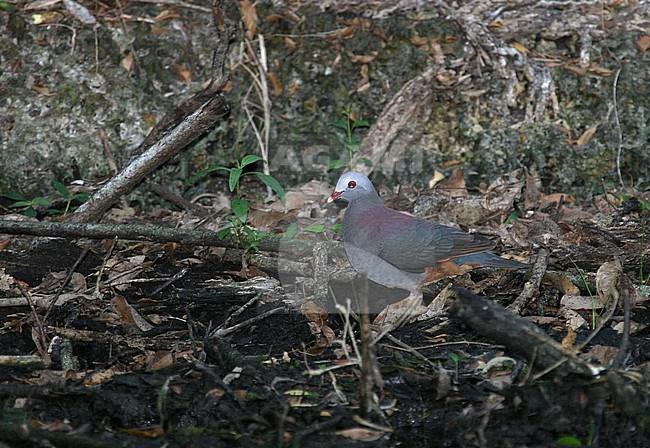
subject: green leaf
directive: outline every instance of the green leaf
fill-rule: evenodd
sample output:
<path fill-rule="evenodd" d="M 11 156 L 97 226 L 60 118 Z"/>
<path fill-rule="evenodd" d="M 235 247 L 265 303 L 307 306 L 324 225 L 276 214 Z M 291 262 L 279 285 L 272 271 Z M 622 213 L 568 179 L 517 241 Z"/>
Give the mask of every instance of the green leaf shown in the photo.
<path fill-rule="evenodd" d="M 17 10 L 17 9 L 7 2 L 3 1 L 0 1 L 0 9 L 5 11 L 12 12 Z"/>
<path fill-rule="evenodd" d="M 72 201 L 76 201 L 75 200 L 82 203 L 87 201 L 90 197 L 91 196 L 87 193 L 77 193 L 73 195 L 71 199 Z"/>
<path fill-rule="evenodd" d="M 19 201 L 14 203 L 9 206 L 11 208 L 15 208 L 32 206 L 32 202 L 30 201 Z"/>
<path fill-rule="evenodd" d="M 229 183 L 229 189 L 232 193 L 235 190 L 239 182 L 242 172 L 242 168 L 232 168 L 231 170 L 230 168 Z"/>
<path fill-rule="evenodd" d="M 40 197 L 35 197 L 32 202 L 36 205 L 38 205 L 44 207 L 48 207 L 51 205 L 51 201 L 47 200 L 46 198 Z"/>
<path fill-rule="evenodd" d="M 315 233 L 320 233 L 324 232 L 325 228 L 325 226 L 321 224 L 315 224 L 308 226 L 303 229 L 305 231 Z"/>
<path fill-rule="evenodd" d="M 452 360 L 454 363 L 458 364 L 459 360 L 459 358 L 457 354 L 455 353 L 450 353 L 449 356 Z"/>
<path fill-rule="evenodd" d="M 58 181 L 54 180 L 51 185 L 62 197 L 67 199 L 70 195 L 70 194 L 66 186 L 62 183 Z"/>
<path fill-rule="evenodd" d="M 22 214 L 29 217 L 36 217 L 37 215 L 37 214 L 36 210 L 32 208 L 29 208 L 22 211 L 21 210 L 21 214 Z"/>
<path fill-rule="evenodd" d="M 346 146 L 349 150 L 349 151 L 353 153 L 357 152 L 360 148 L 360 147 L 359 143 L 353 143 L 355 142 L 346 144 Z"/>
<path fill-rule="evenodd" d="M 278 181 L 273 177 L 269 175 L 259 172 L 254 172 L 257 176 L 263 183 L 269 187 L 279 196 L 281 200 L 284 200 L 286 195 L 284 190 Z"/>
<path fill-rule="evenodd" d="M 357 120 L 352 123 L 351 129 L 353 130 L 357 128 L 366 127 L 366 128 L 370 126 L 370 124 L 365 120 Z"/>
<path fill-rule="evenodd" d="M 333 225 L 332 224 L 331 230 L 336 233 L 340 233 L 342 231 L 342 227 L 341 223 L 337 223 Z"/>
<path fill-rule="evenodd" d="M 27 199 L 23 194 L 15 192 L 11 192 L 9 193 L 3 194 L 3 196 L 9 199 L 17 201 L 27 201 Z"/>
<path fill-rule="evenodd" d="M 233 213 L 241 223 L 245 223 L 248 213 L 249 209 L 249 205 L 247 200 L 242 199 L 233 199 L 231 202 L 231 208 Z"/>
<path fill-rule="evenodd" d="M 331 126 L 342 130 L 347 131 L 348 127 L 347 120 L 341 119 L 340 119 L 336 121 L 332 123 L 331 122 Z"/>
<path fill-rule="evenodd" d="M 223 240 L 226 236 L 230 235 L 231 231 L 231 226 L 227 225 L 226 227 L 222 229 L 217 232 L 217 237 L 221 240 Z"/>
<path fill-rule="evenodd" d="M 565 436 L 558 439 L 557 439 L 555 443 L 560 446 L 583 446 L 579 439 L 576 438 L 572 436 Z"/>
<path fill-rule="evenodd" d="M 220 170 L 226 171 L 230 171 L 230 168 L 229 168 L 222 166 L 214 166 L 202 170 L 195 174 L 185 181 L 185 185 L 189 185 L 195 182 L 202 177 L 212 172 Z"/>
<path fill-rule="evenodd" d="M 362 158 L 357 161 L 360 163 L 362 163 L 367 166 L 370 167 L 372 166 L 372 161 L 366 158 Z"/>
<path fill-rule="evenodd" d="M 263 158 L 256 155 L 245 155 L 241 160 L 239 166 L 241 168 L 243 168 L 253 163 L 263 160 Z"/>
<path fill-rule="evenodd" d="M 291 223 L 286 227 L 285 232 L 285 238 L 289 239 L 293 239 L 296 235 L 298 231 L 297 225 L 295 223 Z"/>
<path fill-rule="evenodd" d="M 504 223 L 506 225 L 514 221 L 519 217 L 517 212 L 512 212 L 506 219 Z"/>
<path fill-rule="evenodd" d="M 333 170 L 338 169 L 346 165 L 346 162 L 343 160 L 340 159 L 336 160 L 330 161 L 327 167 L 328 170 Z"/>

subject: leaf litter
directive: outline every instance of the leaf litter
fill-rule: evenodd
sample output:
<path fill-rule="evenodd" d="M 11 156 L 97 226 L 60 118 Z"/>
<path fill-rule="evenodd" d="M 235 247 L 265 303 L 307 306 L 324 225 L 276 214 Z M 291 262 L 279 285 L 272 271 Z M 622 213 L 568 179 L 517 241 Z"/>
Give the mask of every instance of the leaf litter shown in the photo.
<path fill-rule="evenodd" d="M 427 441 L 435 434 L 480 445 L 477 430 L 488 419 L 506 425 L 522 424 L 515 404 L 538 416 L 535 432 L 541 443 L 551 443 L 565 433 L 577 433 L 591 418 L 578 395 L 592 392 L 576 378 L 554 391 L 552 399 L 574 419 L 555 421 L 539 389 L 544 377 L 531 382 L 528 362 L 450 318 L 446 311 L 455 300 L 452 285 L 464 287 L 506 306 L 519 295 L 527 279 L 524 271 L 473 270 L 429 285 L 425 296 L 436 311 L 432 319 L 410 323 L 392 332 L 391 339 L 376 344 L 385 385 L 375 398 L 383 417 L 378 423 L 359 419 L 359 347 L 358 278 L 351 286 L 345 259 L 332 245 L 324 260 L 331 277 L 324 294 L 317 294 L 318 280 L 304 281 L 315 270 L 313 246 L 335 244 L 341 210 L 324 205 L 332 186 L 316 180 L 287 192 L 285 202 L 250 201 L 250 225 L 279 239 L 292 224 L 296 235 L 277 252 L 266 254 L 276 265 L 249 264 L 271 281 L 261 282 L 241 270 L 239 249 L 119 242 L 113 246 L 97 241 L 60 295 L 45 323 L 42 316 L 81 250 L 61 239 L 34 248 L 17 238 L 0 252 L 0 311 L 4 320 L 0 339 L 14 357 L 43 351 L 42 338 L 50 342 L 45 365 L 1 371 L 5 397 L 17 380 L 32 392 L 21 408 L 45 423 L 32 425 L 37 429 L 72 434 L 80 424 L 89 423 L 102 438 L 110 431 L 149 440 L 155 447 L 168 437 L 187 442 L 194 436 L 177 432 L 185 427 L 204 427 L 216 446 L 228 446 L 235 441 L 256 443 L 309 441 L 309 446 L 331 446 L 333 440 L 388 446 L 414 438 Z M 538 291 L 520 313 L 570 349 L 578 350 L 584 358 L 608 368 L 617 359 L 621 337 L 629 338 L 625 368 L 638 373 L 647 365 L 648 341 L 648 210 L 642 206 L 625 211 L 623 196 L 603 195 L 583 204 L 568 195 L 543 193 L 535 174 L 517 170 L 500 177 L 476 193 L 467 188 L 462 170 L 455 170 L 449 179 L 437 179 L 429 190 L 383 188 L 382 198 L 400 209 L 496 238 L 501 253 L 526 262 L 543 246 L 551 255 Z M 154 211 L 156 222 L 180 228 L 202 226 L 216 231 L 229 210 L 217 205 L 213 220 L 195 219 L 177 211 Z M 116 221 L 151 219 L 129 207 L 111 213 Z M 627 416 L 613 406 L 606 410 L 612 422 L 625 423 Z M 51 407 L 52 393 L 38 387 L 56 384 L 58 407 Z M 189 271 L 160 291 L 159 287 L 185 268 Z M 306 272 L 281 274 L 293 262 Z M 201 199 L 204 207 L 223 202 L 216 197 Z M 631 192 L 643 204 L 648 204 L 648 193 Z M 507 437 L 492 427 L 492 437 Z M 626 303 L 621 297 L 622 289 L 630 293 Z"/>

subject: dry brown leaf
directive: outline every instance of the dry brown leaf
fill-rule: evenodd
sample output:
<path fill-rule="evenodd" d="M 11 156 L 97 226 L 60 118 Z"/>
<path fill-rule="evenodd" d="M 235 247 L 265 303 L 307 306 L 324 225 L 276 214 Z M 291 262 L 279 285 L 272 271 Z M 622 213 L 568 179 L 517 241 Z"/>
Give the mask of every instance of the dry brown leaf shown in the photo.
<path fill-rule="evenodd" d="M 596 282 L 597 292 L 599 297 L 603 303 L 607 303 L 611 298 L 618 297 L 618 293 L 616 285 L 619 275 L 621 275 L 622 268 L 619 260 L 612 262 L 606 262 L 601 265 L 596 274 Z"/>
<path fill-rule="evenodd" d="M 274 72 L 270 72 L 266 75 L 271 84 L 273 91 L 274 95 L 279 95 L 283 92 L 283 88 L 282 85 L 278 79 L 276 74 Z"/>
<path fill-rule="evenodd" d="M 575 296 L 580 295 L 580 291 L 578 287 L 572 283 L 570 279 L 566 276 L 562 274 L 549 272 L 544 275 L 542 282 L 543 285 L 547 287 L 552 287 L 558 290 L 564 294 Z"/>
<path fill-rule="evenodd" d="M 578 146 L 583 146 L 589 142 L 593 136 L 600 125 L 602 123 L 597 123 L 586 130 L 582 134 L 578 139 L 572 142 L 569 142 L 573 145 Z"/>
<path fill-rule="evenodd" d="M 159 350 L 155 352 L 148 354 L 146 361 L 147 370 L 154 371 L 166 368 L 171 366 L 175 364 L 176 358 L 173 353 L 167 350 Z"/>
<path fill-rule="evenodd" d="M 287 224 L 294 221 L 298 213 L 297 209 L 290 210 L 286 212 L 282 211 L 277 211 L 266 209 L 256 209 L 251 207 L 249 214 L 249 220 L 251 225 L 257 229 L 268 230 L 280 223 Z"/>
<path fill-rule="evenodd" d="M 288 37 L 285 37 L 284 40 L 285 45 L 291 50 L 295 50 L 296 49 L 298 45 L 295 41 Z"/>
<path fill-rule="evenodd" d="M 366 64 L 373 61 L 376 57 L 378 53 L 375 51 L 370 53 L 372 54 L 368 55 L 356 55 L 350 51 L 347 51 L 346 53 L 352 62 L 357 63 L 355 62 L 360 62 Z"/>
<path fill-rule="evenodd" d="M 134 59 L 134 57 L 133 53 L 129 51 L 124 55 L 121 62 L 121 66 L 128 72 L 132 71 L 131 70 Z"/>
<path fill-rule="evenodd" d="M 650 47 L 650 35 L 645 34 L 639 37 L 636 42 L 637 46 L 641 52 L 643 52 L 647 51 Z"/>
<path fill-rule="evenodd" d="M 437 170 L 435 170 L 434 174 L 430 180 L 428 185 L 430 189 L 433 189 L 441 180 L 445 178 L 444 174 Z"/>
<path fill-rule="evenodd" d="M 164 429 L 161 427 L 154 427 L 156 428 L 138 429 L 123 429 L 121 430 L 129 434 L 141 437 L 152 438 L 156 438 L 160 437 L 164 435 Z"/>
<path fill-rule="evenodd" d="M 113 309 L 119 316 L 122 324 L 129 324 L 134 325 L 142 331 L 145 332 L 150 330 L 154 327 L 148 322 L 128 303 L 124 297 L 117 295 L 111 299 L 111 305 Z"/>
<path fill-rule="evenodd" d="M 577 74 L 581 76 L 585 76 L 587 72 L 585 69 L 571 65 L 563 65 L 563 69 L 564 68 Z"/>
<path fill-rule="evenodd" d="M 521 44 L 517 42 L 515 42 L 511 44 L 511 48 L 512 47 L 522 54 L 524 55 L 528 55 L 529 54 L 529 50 L 524 46 Z"/>
<path fill-rule="evenodd" d="M 258 17 L 255 5 L 249 0 L 243 0 L 239 2 L 239 7 L 243 23 L 246 30 L 246 37 L 252 40 L 255 34 L 258 22 Z"/>
<path fill-rule="evenodd" d="M 303 315 L 308 321 L 308 325 L 312 334 L 316 337 L 316 342 L 314 350 L 318 350 L 329 345 L 335 338 L 335 332 L 325 323 L 328 317 L 328 313 L 324 309 L 317 305 L 312 301 L 306 301 L 300 308 Z"/>
<path fill-rule="evenodd" d="M 610 76 L 613 72 L 612 70 L 601 67 L 590 67 L 588 71 L 591 73 L 594 73 L 600 75 L 606 76 Z"/>
<path fill-rule="evenodd" d="M 513 208 L 514 201 L 518 200 L 521 196 L 524 181 L 520 179 L 522 174 L 522 169 L 518 169 L 501 176 L 494 181 L 488 188 L 482 202 L 483 207 L 491 213 L 502 213 L 509 211 Z"/>
<path fill-rule="evenodd" d="M 187 83 L 192 81 L 192 76 L 190 71 L 185 68 L 181 66 L 176 64 L 172 64 L 173 69 L 174 68 L 178 75 L 181 82 Z"/>
<path fill-rule="evenodd" d="M 353 440 L 357 441 L 372 442 L 378 440 L 385 435 L 385 433 L 377 430 L 368 429 L 366 428 L 359 427 L 355 428 L 351 428 L 343 430 L 336 431 L 337 435 Z"/>
<path fill-rule="evenodd" d="M 464 170 L 461 168 L 456 168 L 453 172 L 449 179 L 439 184 L 438 187 L 439 190 L 444 190 L 448 194 L 450 198 L 459 198 L 468 196 L 468 192 L 466 188 L 466 183 L 464 177 Z"/>
<path fill-rule="evenodd" d="M 560 300 L 560 305 L 570 310 L 578 310 L 583 311 L 600 310 L 605 306 L 605 302 L 598 297 L 594 296 L 594 297 L 587 296 L 573 295 L 565 294 Z"/>
<path fill-rule="evenodd" d="M 566 335 L 561 342 L 562 346 L 570 349 L 574 347 L 577 338 L 577 334 L 570 325 L 567 328 L 567 333 Z"/>

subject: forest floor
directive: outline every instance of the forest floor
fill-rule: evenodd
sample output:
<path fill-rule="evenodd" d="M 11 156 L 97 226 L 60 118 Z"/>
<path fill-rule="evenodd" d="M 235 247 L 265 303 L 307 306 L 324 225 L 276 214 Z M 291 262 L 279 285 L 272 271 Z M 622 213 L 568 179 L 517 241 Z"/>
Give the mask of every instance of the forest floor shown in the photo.
<path fill-rule="evenodd" d="M 650 350 L 650 313 L 647 307 L 647 199 L 599 201 L 580 205 L 537 193 L 536 213 L 504 223 L 486 216 L 473 230 L 501 236 L 501 250 L 538 265 L 540 249 L 548 250 L 540 283 L 518 313 L 585 361 L 605 369 L 592 376 L 551 368 L 540 374 L 540 359 L 524 359 L 505 341 L 498 342 L 447 313 L 455 300 L 447 285 L 466 287 L 505 307 L 515 302 L 535 274 L 528 270 L 478 270 L 430 285 L 424 298 L 438 304 L 439 312 L 430 320 L 407 324 L 383 337 L 375 347 L 382 384 L 374 387 L 376 410 L 364 413 L 360 397 L 362 381 L 360 331 L 354 312 L 327 302 L 333 297 L 343 305 L 361 286 L 331 282 L 329 299 L 313 297 L 307 280 L 281 274 L 283 260 L 267 273 L 256 267 L 253 255 L 247 270 L 242 270 L 240 250 L 160 243 L 6 236 L 0 256 L 0 344 L 4 361 L 0 369 L 0 393 L 4 404 L 0 421 L 0 446 L 27 447 L 48 443 L 52 446 L 222 447 L 239 446 L 532 446 L 648 446 L 648 365 Z M 300 232 L 293 238 L 311 243 L 339 238 L 327 223 L 336 221 L 339 209 L 324 206 L 325 198 L 295 203 L 297 208 L 264 224 L 271 234 L 285 227 L 287 215 L 302 229 L 319 206 L 322 227 Z M 382 195 L 392 206 L 412 210 L 433 201 L 451 213 L 468 201 L 501 197 L 500 208 L 509 209 L 522 198 L 521 192 L 506 199 L 505 193 L 454 198 L 444 186 L 413 200 L 407 191 Z M 120 215 L 121 222 L 145 222 L 180 228 L 197 224 L 183 213 L 157 209 L 136 215 L 127 207 Z M 346 261 L 334 254 L 327 256 L 332 269 L 344 268 Z M 627 291 L 615 302 L 602 295 L 611 288 Z M 633 389 L 632 402 L 621 403 L 619 389 Z M 614 369 L 626 380 L 619 384 L 604 378 Z M 373 284 L 368 298 L 386 297 L 385 291 Z M 288 256 L 281 251 L 268 256 Z"/>

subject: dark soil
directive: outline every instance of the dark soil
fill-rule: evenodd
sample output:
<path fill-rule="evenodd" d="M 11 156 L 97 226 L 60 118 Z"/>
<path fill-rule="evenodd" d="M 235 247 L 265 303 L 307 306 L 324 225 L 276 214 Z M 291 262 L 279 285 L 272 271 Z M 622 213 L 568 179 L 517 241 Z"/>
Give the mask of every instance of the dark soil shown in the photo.
<path fill-rule="evenodd" d="M 1 370 L 0 394 L 3 400 L 1 440 L 10 446 L 55 446 L 220 447 L 243 446 L 376 446 L 487 447 L 556 446 L 563 440 L 583 442 L 583 446 L 648 447 L 648 437 L 615 401 L 610 388 L 576 377 L 545 376 L 533 381 L 522 359 L 515 359 L 514 367 L 485 374 L 478 368 L 497 356 L 513 356 L 454 319 L 445 316 L 406 326 L 392 333 L 399 341 L 384 339 L 378 348 L 378 359 L 385 384 L 378 397 L 384 416 L 370 416 L 381 429 L 346 437 L 339 431 L 359 427 L 359 367 L 349 365 L 319 375 L 306 372 L 333 366 L 345 359 L 338 344 L 317 348 L 305 317 L 278 299 L 262 299 L 239 316 L 233 324 L 276 308 L 284 309 L 223 338 L 206 337 L 255 294 L 237 294 L 209 284 L 217 277 L 244 281 L 210 255 L 162 293 L 152 294 L 159 283 L 133 283 L 120 292 L 142 317 L 158 323 L 145 333 L 123 319 L 109 318 L 112 304 L 103 299 L 76 298 L 54 308 L 47 323 L 51 337 L 60 329 L 91 331 L 105 338 L 85 341 L 71 335 L 67 338 L 76 367 L 65 372 L 55 349 L 50 367 L 23 369 L 6 365 Z M 1 251 L 0 262 L 6 273 L 34 286 L 50 273 L 72 267 L 82 250 L 64 240 L 51 240 L 46 244 L 32 245 L 29 251 Z M 5 328 L 0 334 L 4 354 L 24 355 L 38 352 L 33 340 L 33 316 L 28 307 L 1 307 Z M 149 278 L 173 274 L 194 255 L 182 247 L 168 253 L 150 246 L 133 245 L 120 248 L 120 259 L 144 253 Z M 105 255 L 95 245 L 79 268 L 91 285 Z M 633 337 L 630 364 L 647 363 L 648 333 Z M 526 274 L 510 273 L 505 280 L 513 294 L 494 287 L 493 294 L 505 303 L 522 287 Z M 620 336 L 611 330 L 590 344 L 618 347 Z M 340 316 L 330 315 L 328 322 L 339 337 L 343 327 Z M 416 349 L 428 362 L 399 346 L 398 341 Z M 487 274 L 477 271 L 466 281 L 480 282 Z M 18 429 L 27 424 L 31 431 Z"/>

